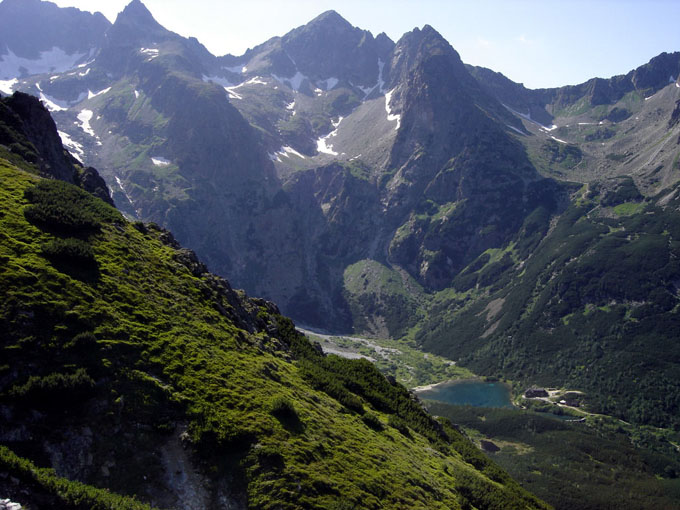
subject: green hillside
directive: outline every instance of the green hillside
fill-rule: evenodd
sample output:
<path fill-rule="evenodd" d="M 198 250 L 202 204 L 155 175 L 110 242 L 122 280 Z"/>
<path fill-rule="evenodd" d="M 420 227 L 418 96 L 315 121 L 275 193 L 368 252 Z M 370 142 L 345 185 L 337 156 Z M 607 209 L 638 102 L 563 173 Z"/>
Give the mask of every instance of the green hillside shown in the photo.
<path fill-rule="evenodd" d="M 0 284 L 0 328 L 3 332 L 0 357 L 1 461 L 0 492 L 36 508 L 138 508 L 141 501 L 160 507 L 180 506 L 184 497 L 205 508 L 228 503 L 237 508 L 546 508 L 490 462 L 450 425 L 432 420 L 402 386 L 389 382 L 370 363 L 323 356 L 268 302 L 247 298 L 207 271 L 191 252 L 180 249 L 168 232 L 151 225 L 127 222 L 115 209 L 70 184 L 39 178 L 1 159 L 0 164 Z M 37 468 L 53 467 L 57 474 Z M 137 499 L 118 498 L 113 492 Z"/>

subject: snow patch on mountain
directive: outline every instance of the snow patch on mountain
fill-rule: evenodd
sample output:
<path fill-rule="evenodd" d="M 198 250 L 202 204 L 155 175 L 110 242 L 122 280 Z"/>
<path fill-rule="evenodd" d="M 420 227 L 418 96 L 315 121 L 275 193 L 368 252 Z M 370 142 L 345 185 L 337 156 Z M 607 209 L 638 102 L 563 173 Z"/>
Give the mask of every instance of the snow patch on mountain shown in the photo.
<path fill-rule="evenodd" d="M 383 76 L 383 71 L 385 63 L 379 58 L 378 61 L 378 79 L 376 84 L 371 87 L 356 86 L 365 94 L 363 100 L 366 100 L 370 94 L 377 89 L 381 94 L 385 94 L 386 90 L 384 89 L 385 83 Z"/>
<path fill-rule="evenodd" d="M 530 112 L 525 114 L 513 109 L 507 105 L 502 103 L 504 107 L 514 114 L 536 125 L 541 129 L 547 132 L 554 131 L 552 130 L 557 129 L 558 126 L 553 124 L 549 127 L 544 125 L 537 121 L 531 118 Z"/>
<path fill-rule="evenodd" d="M 158 166 L 163 167 L 171 165 L 171 161 L 165 158 L 161 157 L 151 157 L 152 162 L 154 166 Z"/>
<path fill-rule="evenodd" d="M 397 114 L 392 114 L 391 110 L 390 105 L 391 98 L 394 91 L 394 89 L 385 94 L 385 107 L 387 114 L 387 120 L 391 122 L 396 120 L 397 124 L 394 130 L 398 130 L 400 126 L 401 115 Z"/>
<path fill-rule="evenodd" d="M 240 85 L 257 84 L 267 85 L 267 82 L 261 77 L 257 76 L 253 78 Z"/>
<path fill-rule="evenodd" d="M 325 80 L 325 89 L 328 91 L 332 90 L 339 83 L 339 79 L 332 77 Z"/>
<path fill-rule="evenodd" d="M 80 77 L 84 77 L 88 75 L 90 73 L 91 69 L 89 67 L 86 71 L 78 73 L 78 74 Z"/>
<path fill-rule="evenodd" d="M 237 65 L 239 66 L 227 67 L 222 67 L 222 69 L 224 69 L 230 72 L 238 74 L 242 74 L 247 72 L 247 67 L 245 66 Z"/>
<path fill-rule="evenodd" d="M 98 139 L 97 135 L 91 127 L 90 122 L 93 116 L 93 112 L 87 109 L 83 109 L 77 116 L 77 118 L 80 122 L 79 127 L 87 134 L 97 139 Z"/>
<path fill-rule="evenodd" d="M 223 78 L 219 78 L 220 83 L 228 94 L 230 99 L 238 99 L 240 100 L 244 98 L 234 90 L 236 90 L 247 85 L 259 84 L 266 85 L 268 84 L 260 77 L 254 77 L 247 81 L 237 85 L 233 86 L 227 80 Z M 204 81 L 212 81 L 212 78 L 207 79 L 204 76 Z M 223 85 L 223 83 L 229 83 L 229 85 Z"/>
<path fill-rule="evenodd" d="M 317 150 L 319 153 L 323 153 L 335 156 L 339 153 L 333 150 L 333 146 L 327 143 L 329 138 L 337 136 L 338 127 L 342 121 L 344 117 L 339 117 L 336 123 L 331 120 L 334 130 L 327 135 L 319 138 L 317 141 Z"/>
<path fill-rule="evenodd" d="M 290 157 L 292 154 L 302 159 L 306 159 L 305 156 L 289 146 L 282 146 L 279 150 L 273 154 L 269 154 L 269 158 L 273 161 L 281 162 L 281 157 Z"/>
<path fill-rule="evenodd" d="M 297 71 L 295 75 L 291 78 L 280 77 L 272 72 L 272 77 L 284 85 L 288 85 L 289 87 L 297 92 L 300 88 L 302 84 L 307 78 L 307 77 L 298 71 Z"/>
<path fill-rule="evenodd" d="M 555 136 L 551 136 L 552 139 L 560 143 L 564 144 L 568 144 L 568 142 L 561 139 L 556 138 Z"/>
<path fill-rule="evenodd" d="M 72 139 L 68 133 L 61 131 L 57 131 L 61 139 L 63 146 L 67 148 L 72 155 L 81 163 L 84 164 L 83 158 L 84 156 L 84 151 L 82 145 Z"/>
<path fill-rule="evenodd" d="M 138 90 L 134 90 L 134 94 L 136 99 L 138 99 L 140 96 L 140 94 Z"/>
<path fill-rule="evenodd" d="M 154 59 L 159 56 L 159 50 L 155 48 L 142 48 L 141 47 L 140 52 L 150 57 L 146 61 L 150 61 Z"/>
<path fill-rule="evenodd" d="M 69 105 L 64 102 L 51 97 L 44 94 L 41 87 L 40 82 L 36 83 L 36 87 L 40 93 L 39 96 L 45 107 L 51 112 L 64 111 L 68 109 Z"/>
<path fill-rule="evenodd" d="M 102 95 L 107 93 L 111 90 L 111 86 L 107 88 L 102 90 L 98 92 L 93 93 L 92 91 L 88 90 L 88 99 L 91 99 L 100 95 Z"/>
<path fill-rule="evenodd" d="M 131 197 L 126 190 L 123 185 L 123 183 L 121 179 L 117 176 L 115 176 L 116 184 L 117 182 L 118 186 L 125 196 L 130 204 L 134 204 Z"/>
<path fill-rule="evenodd" d="M 17 56 L 8 48 L 8 53 L 4 55 L 0 56 L 0 79 L 7 80 L 13 77 L 49 73 L 61 73 L 75 68 L 78 61 L 79 61 L 89 53 L 78 53 L 68 54 L 63 50 L 55 46 L 51 50 L 43 51 L 37 59 L 29 59 Z"/>
<path fill-rule="evenodd" d="M 13 93 L 13 89 L 14 85 L 18 83 L 18 79 L 16 78 L 12 78 L 14 79 L 4 80 L 0 80 L 0 92 L 4 93 L 9 95 Z"/>
<path fill-rule="evenodd" d="M 338 155 L 338 152 L 333 151 L 333 145 L 327 145 L 326 139 L 328 138 L 328 134 L 326 137 L 322 137 L 317 140 L 317 150 L 319 153 L 323 153 L 336 156 Z"/>

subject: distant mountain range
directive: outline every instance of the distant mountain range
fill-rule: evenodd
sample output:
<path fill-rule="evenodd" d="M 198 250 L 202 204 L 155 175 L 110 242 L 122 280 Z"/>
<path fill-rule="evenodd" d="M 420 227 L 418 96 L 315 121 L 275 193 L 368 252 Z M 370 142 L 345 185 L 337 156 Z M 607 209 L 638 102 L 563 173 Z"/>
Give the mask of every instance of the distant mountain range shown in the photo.
<path fill-rule="evenodd" d="M 40 97 L 57 122 L 62 139 L 75 158 L 100 170 L 118 208 L 131 218 L 155 222 L 172 230 L 181 242 L 196 251 L 212 270 L 253 294 L 273 300 L 296 321 L 323 329 L 407 338 L 426 349 L 445 354 L 483 374 L 547 385 L 567 384 L 587 392 L 591 410 L 607 412 L 635 422 L 663 426 L 677 425 L 680 414 L 680 353 L 677 346 L 679 282 L 676 205 L 680 149 L 680 53 L 663 54 L 625 75 L 554 89 L 530 90 L 491 70 L 464 65 L 455 49 L 430 25 L 405 34 L 397 41 L 356 28 L 332 10 L 239 56 L 213 56 L 194 38 L 187 39 L 162 28 L 139 0 L 132 1 L 111 25 L 101 16 L 56 7 L 48 2 L 5 0 L 0 4 L 0 88 L 7 95 L 18 89 Z"/>

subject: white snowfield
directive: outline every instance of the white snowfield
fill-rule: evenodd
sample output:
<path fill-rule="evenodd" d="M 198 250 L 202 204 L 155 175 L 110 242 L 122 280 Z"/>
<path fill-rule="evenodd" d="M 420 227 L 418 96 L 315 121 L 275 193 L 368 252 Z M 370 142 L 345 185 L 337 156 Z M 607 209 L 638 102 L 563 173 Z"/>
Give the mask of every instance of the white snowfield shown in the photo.
<path fill-rule="evenodd" d="M 326 143 L 328 139 L 337 135 L 337 131 L 339 126 L 343 119 L 343 117 L 339 117 L 337 122 L 330 121 L 335 129 L 327 135 L 319 138 L 317 141 L 317 150 L 319 153 L 323 153 L 335 156 L 337 156 L 339 153 L 333 150 L 333 146 Z"/>
<path fill-rule="evenodd" d="M 171 161 L 165 158 L 161 157 L 151 157 L 152 163 L 156 166 L 160 166 L 162 167 L 167 166 L 171 164 Z"/>
<path fill-rule="evenodd" d="M 5 93 L 3 94 L 11 95 L 13 92 L 13 87 L 18 83 L 18 79 L 16 78 L 11 78 L 13 79 L 5 80 L 0 80 L 0 92 Z"/>
<path fill-rule="evenodd" d="M 391 98 L 393 94 L 394 89 L 385 94 L 385 106 L 387 114 L 387 120 L 391 122 L 396 120 L 397 124 L 394 130 L 398 130 L 400 126 L 401 115 L 397 114 L 391 114 L 390 104 Z"/>
<path fill-rule="evenodd" d="M 81 123 L 79 126 L 85 133 L 97 139 L 97 136 L 90 124 L 90 122 L 93 116 L 93 112 L 87 109 L 83 109 L 77 116 L 77 118 Z"/>
<path fill-rule="evenodd" d="M 69 134 L 62 131 L 57 131 L 62 141 L 63 146 L 67 148 L 72 155 L 79 161 L 84 164 L 83 158 L 84 156 L 84 151 L 82 145 L 72 139 Z"/>
<path fill-rule="evenodd" d="M 77 62 L 78 62 L 89 53 L 74 53 L 69 55 L 62 48 L 54 47 L 50 50 L 41 52 L 37 59 L 30 59 L 17 56 L 12 50 L 8 48 L 8 53 L 0 56 L 0 79 L 6 80 L 27 75 L 50 73 L 60 73 L 68 71 L 76 67 Z"/>

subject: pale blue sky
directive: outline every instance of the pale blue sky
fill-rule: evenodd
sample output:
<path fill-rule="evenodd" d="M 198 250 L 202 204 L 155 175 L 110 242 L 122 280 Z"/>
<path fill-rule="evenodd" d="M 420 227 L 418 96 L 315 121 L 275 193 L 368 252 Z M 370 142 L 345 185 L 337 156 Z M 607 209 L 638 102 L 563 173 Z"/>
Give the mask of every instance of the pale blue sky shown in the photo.
<path fill-rule="evenodd" d="M 371 31 L 375 35 L 384 31 L 395 41 L 405 32 L 428 23 L 439 31 L 460 54 L 464 62 L 491 68 L 531 88 L 548 87 L 579 83 L 596 76 L 605 77 L 625 73 L 664 51 L 680 51 L 680 0 L 331 0 L 243 0 L 237 1 L 197 0 L 142 0 L 158 21 L 167 28 L 186 36 L 195 36 L 214 54 L 242 54 L 246 49 L 307 22 L 325 10 L 334 9 L 354 25 Z M 54 0 L 60 6 L 75 6 L 83 10 L 100 11 L 113 21 L 129 0 Z"/>

